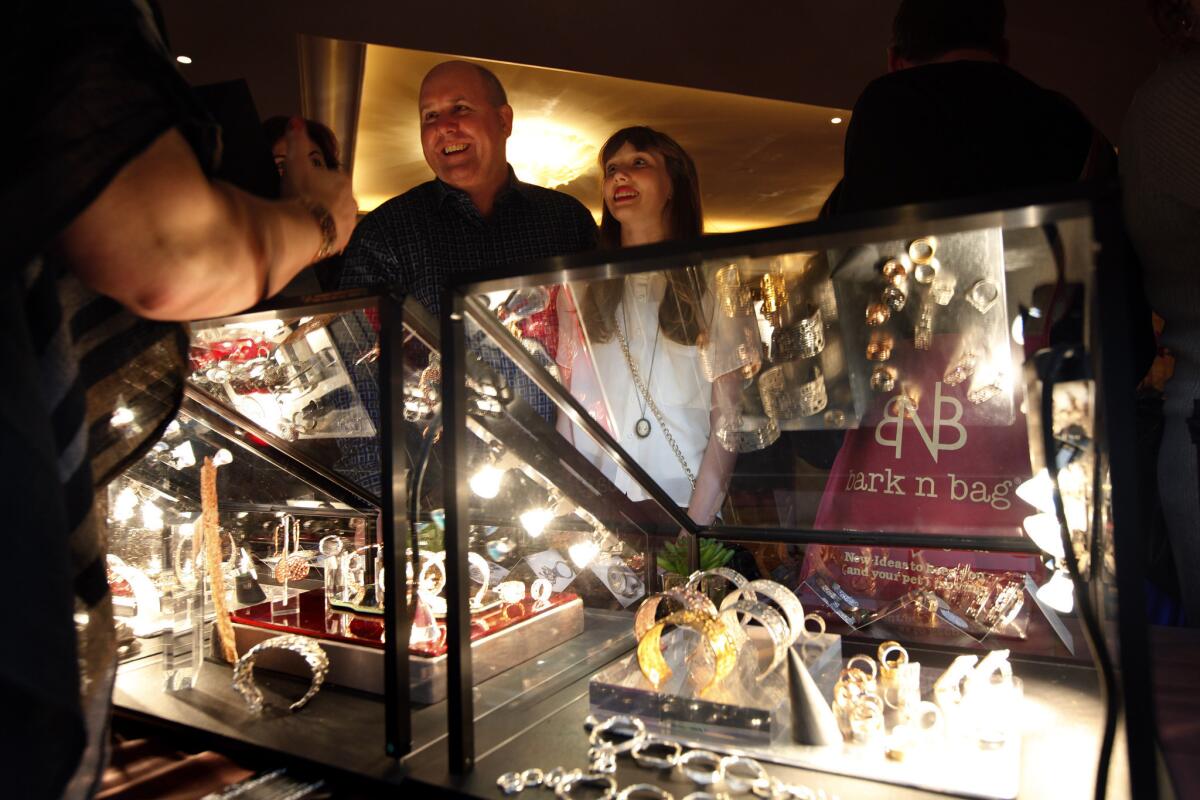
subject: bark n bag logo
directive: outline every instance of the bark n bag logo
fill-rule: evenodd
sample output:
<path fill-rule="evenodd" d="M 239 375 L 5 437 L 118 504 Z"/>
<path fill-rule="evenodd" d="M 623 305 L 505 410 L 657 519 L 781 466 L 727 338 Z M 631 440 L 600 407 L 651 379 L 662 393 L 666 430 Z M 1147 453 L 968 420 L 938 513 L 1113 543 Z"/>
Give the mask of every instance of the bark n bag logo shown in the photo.
<path fill-rule="evenodd" d="M 818 524 L 871 530 L 953 530 L 964 527 L 1002 534 L 1020 525 L 1012 493 L 1021 475 L 1028 472 L 1027 436 L 1023 433 L 1024 417 L 1020 414 L 1013 424 L 998 426 L 982 422 L 974 407 L 968 407 L 939 380 L 918 386 L 925 401 L 919 405 L 905 392 L 886 399 L 877 410 L 873 425 L 848 435 L 832 471 L 818 514 Z"/>

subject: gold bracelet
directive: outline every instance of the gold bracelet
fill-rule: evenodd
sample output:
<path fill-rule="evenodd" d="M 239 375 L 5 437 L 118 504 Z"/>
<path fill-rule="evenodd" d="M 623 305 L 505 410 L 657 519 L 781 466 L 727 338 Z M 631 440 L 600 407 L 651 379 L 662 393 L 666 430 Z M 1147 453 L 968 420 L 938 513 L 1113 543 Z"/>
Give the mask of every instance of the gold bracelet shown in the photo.
<path fill-rule="evenodd" d="M 707 613 L 694 611 L 680 611 L 672 614 L 652 626 L 638 642 L 637 653 L 639 666 L 643 674 L 656 689 L 671 677 L 672 672 L 661 652 L 660 641 L 663 630 L 668 625 L 689 627 L 701 634 L 706 645 L 712 653 L 714 664 L 714 675 L 700 690 L 701 694 L 714 684 L 720 682 L 732 672 L 737 660 L 736 642 L 724 623 Z"/>
<path fill-rule="evenodd" d="M 296 198 L 302 207 L 309 212 L 317 224 L 323 241 L 309 263 L 316 263 L 324 260 L 333 254 L 337 238 L 337 228 L 335 220 L 329 210 L 322 204 L 304 195 Z"/>

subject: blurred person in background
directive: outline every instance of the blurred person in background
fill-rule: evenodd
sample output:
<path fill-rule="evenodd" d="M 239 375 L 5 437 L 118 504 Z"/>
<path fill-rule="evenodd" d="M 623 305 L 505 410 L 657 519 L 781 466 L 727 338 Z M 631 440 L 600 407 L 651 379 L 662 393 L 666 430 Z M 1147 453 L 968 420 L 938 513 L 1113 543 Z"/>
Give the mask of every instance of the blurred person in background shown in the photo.
<path fill-rule="evenodd" d="M 1152 0 L 1150 7 L 1166 42 L 1165 54 L 1156 72 L 1138 90 L 1125 119 L 1121 139 L 1121 179 L 1127 228 L 1142 264 L 1143 280 L 1150 305 L 1164 320 L 1161 341 L 1175 359 L 1173 375 L 1165 385 L 1161 444 L 1158 455 L 1158 488 L 1182 598 L 1184 617 L 1189 626 L 1200 626 L 1200 494 L 1197 471 L 1197 451 L 1186 425 L 1200 396 L 1200 278 L 1196 258 L 1200 250 L 1200 64 L 1200 11 L 1191 0 Z"/>

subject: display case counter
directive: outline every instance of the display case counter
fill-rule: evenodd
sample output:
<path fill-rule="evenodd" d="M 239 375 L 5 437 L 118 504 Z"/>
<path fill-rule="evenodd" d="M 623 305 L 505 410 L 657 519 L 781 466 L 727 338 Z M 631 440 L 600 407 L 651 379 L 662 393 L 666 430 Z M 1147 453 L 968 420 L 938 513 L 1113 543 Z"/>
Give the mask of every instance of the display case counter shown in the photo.
<path fill-rule="evenodd" d="M 503 798 L 495 782 L 497 775 L 519 768 L 587 768 L 587 745 L 582 723 L 588 712 L 588 677 L 578 677 L 552 692 L 526 694 L 505 714 L 483 714 L 478 724 L 490 728 L 487 737 L 505 743 L 482 756 L 469 776 L 451 777 L 447 763 L 444 703 L 417 711 L 413 725 L 424 734 L 415 742 L 413 755 L 401 763 L 387 757 L 374 745 L 384 730 L 384 705 L 376 696 L 330 687 L 313 699 L 303 722 L 283 711 L 252 719 L 228 689 L 230 668 L 210 663 L 190 693 L 171 695 L 156 691 L 162 678 L 161 666 L 151 659 L 122 667 L 114 699 L 119 721 L 191 738 L 201 746 L 266 756 L 273 763 L 312 767 L 320 774 L 362 785 L 365 793 L 385 793 L 388 786 L 404 786 L 406 791 L 458 793 L 477 798 Z M 1093 671 L 1083 666 L 1022 663 L 1027 699 L 1038 711 L 1030 720 L 1021 757 L 1020 797 L 1066 800 L 1092 797 L 1092 783 L 1064 765 L 1092 762 L 1099 744 L 1097 734 L 1103 714 Z M 832 798 L 934 798 L 941 794 L 820 772 L 771 765 L 769 772 L 787 783 L 805 785 Z M 680 797 L 689 791 L 686 785 L 622 758 L 616 776 L 621 786 L 642 782 L 657 783 Z M 304 692 L 307 682 L 290 676 L 264 674 L 263 686 L 277 705 Z M 1128 792 L 1124 758 L 1117 757 L 1109 783 L 1114 797 Z M 543 797 L 543 791 L 529 789 L 529 797 Z M 487 682 L 478 688 L 484 694 L 492 689 Z M 923 660 L 936 658 L 933 654 L 918 653 Z"/>

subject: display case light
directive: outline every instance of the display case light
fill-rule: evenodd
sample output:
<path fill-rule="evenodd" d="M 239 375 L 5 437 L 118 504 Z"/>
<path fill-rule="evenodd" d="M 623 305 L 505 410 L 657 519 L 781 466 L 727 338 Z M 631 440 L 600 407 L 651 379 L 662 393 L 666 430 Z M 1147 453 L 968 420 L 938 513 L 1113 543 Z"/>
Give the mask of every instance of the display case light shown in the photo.
<path fill-rule="evenodd" d="M 1070 613 L 1074 607 L 1074 586 L 1068 574 L 1062 570 L 1057 570 L 1045 584 L 1038 588 L 1036 594 L 1038 601 L 1062 613 Z"/>
<path fill-rule="evenodd" d="M 149 501 L 145 501 L 141 506 L 141 511 L 143 527 L 149 530 L 162 530 L 164 526 L 163 519 L 163 513 L 155 504 Z"/>
<path fill-rule="evenodd" d="M 1056 515 L 1048 513 L 1040 513 L 1026 517 L 1023 521 L 1023 527 L 1026 533 L 1030 538 L 1041 550 L 1057 559 L 1061 559 L 1065 556 L 1062 540 L 1060 526 Z"/>
<path fill-rule="evenodd" d="M 131 487 L 127 486 L 118 493 L 112 505 L 112 519 L 117 522 L 125 522 L 129 520 L 134 516 L 138 502 L 138 498 L 136 493 Z"/>
<path fill-rule="evenodd" d="M 572 544 L 568 547 L 568 554 L 578 569 L 582 569 L 589 565 L 596 557 L 599 553 L 600 549 L 599 543 L 589 537 L 588 539 Z"/>
<path fill-rule="evenodd" d="M 493 463 L 489 462 L 480 467 L 469 479 L 469 485 L 472 491 L 478 496 L 485 499 L 492 499 L 496 497 L 499 491 L 504 472 Z"/>
<path fill-rule="evenodd" d="M 553 512 L 550 507 L 542 506 L 537 506 L 527 510 L 520 514 L 520 522 L 529 535 L 536 538 L 542 534 L 546 526 L 553 517 Z"/>
<path fill-rule="evenodd" d="M 1053 483 L 1046 468 L 1042 468 L 1032 477 L 1018 486 L 1016 492 L 1018 497 L 1041 512 L 1048 515 L 1054 515 L 1055 511 L 1053 500 Z"/>

